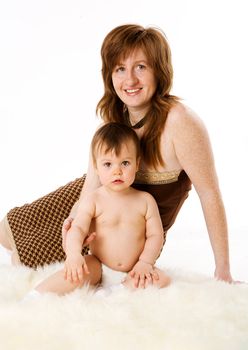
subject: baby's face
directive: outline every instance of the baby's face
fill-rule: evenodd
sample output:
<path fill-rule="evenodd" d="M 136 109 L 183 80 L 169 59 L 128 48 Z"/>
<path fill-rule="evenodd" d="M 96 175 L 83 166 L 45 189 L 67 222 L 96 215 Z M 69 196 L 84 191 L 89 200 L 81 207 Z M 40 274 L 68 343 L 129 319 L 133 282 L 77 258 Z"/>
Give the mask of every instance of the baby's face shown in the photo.
<path fill-rule="evenodd" d="M 96 168 L 101 184 L 115 191 L 119 191 L 124 190 L 130 186 L 134 181 L 136 172 L 138 169 L 138 162 L 136 154 L 136 148 L 133 142 L 129 141 L 121 147 L 121 150 L 118 157 L 114 151 L 114 150 L 106 152 L 106 148 L 102 147 L 98 152 L 96 156 Z"/>

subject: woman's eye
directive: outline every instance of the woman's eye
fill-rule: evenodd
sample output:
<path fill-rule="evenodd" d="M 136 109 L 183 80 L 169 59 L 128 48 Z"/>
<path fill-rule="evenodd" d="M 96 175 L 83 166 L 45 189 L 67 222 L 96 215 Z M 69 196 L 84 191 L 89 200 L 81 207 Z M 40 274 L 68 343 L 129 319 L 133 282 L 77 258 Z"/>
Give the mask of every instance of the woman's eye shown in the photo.
<path fill-rule="evenodd" d="M 122 163 L 125 167 L 129 165 L 131 163 L 128 161 L 123 161 Z"/>
<path fill-rule="evenodd" d="M 141 64 L 140 64 L 136 67 L 140 70 L 142 70 L 146 68 L 145 65 Z"/>
<path fill-rule="evenodd" d="M 117 73 L 120 72 L 124 72 L 125 68 L 122 66 L 120 66 L 115 69 L 115 70 Z"/>

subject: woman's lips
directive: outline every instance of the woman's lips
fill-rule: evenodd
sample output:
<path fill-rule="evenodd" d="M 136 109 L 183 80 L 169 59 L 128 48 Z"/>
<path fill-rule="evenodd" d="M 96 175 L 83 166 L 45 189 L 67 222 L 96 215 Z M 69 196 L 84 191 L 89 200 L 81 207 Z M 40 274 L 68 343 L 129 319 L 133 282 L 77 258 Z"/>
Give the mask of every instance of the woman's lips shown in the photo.
<path fill-rule="evenodd" d="M 131 95 L 135 95 L 139 93 L 142 89 L 143 88 L 138 88 L 134 89 L 126 89 L 124 90 L 127 94 L 133 96 Z"/>

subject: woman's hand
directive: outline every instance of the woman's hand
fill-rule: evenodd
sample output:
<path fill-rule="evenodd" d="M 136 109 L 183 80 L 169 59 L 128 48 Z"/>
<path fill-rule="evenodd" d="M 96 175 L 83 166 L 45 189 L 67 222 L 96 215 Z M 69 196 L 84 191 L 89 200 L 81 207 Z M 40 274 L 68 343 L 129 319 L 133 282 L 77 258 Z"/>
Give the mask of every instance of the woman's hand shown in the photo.
<path fill-rule="evenodd" d="M 229 269 L 217 269 L 216 267 L 215 271 L 214 276 L 217 280 L 227 282 L 225 283 L 236 284 L 247 284 L 247 282 L 238 280 L 233 280 Z"/>
<path fill-rule="evenodd" d="M 217 269 L 216 267 L 214 275 L 217 280 L 219 280 L 229 283 L 234 283 L 234 281 L 233 280 L 229 269 Z"/>
<path fill-rule="evenodd" d="M 134 287 L 137 288 L 146 288 L 148 285 L 153 283 L 153 280 L 158 280 L 159 278 L 158 273 L 154 271 L 153 265 L 150 264 L 140 260 L 135 265 L 131 271 L 129 272 L 129 276 L 133 278 L 134 280 Z"/>
<path fill-rule="evenodd" d="M 73 219 L 72 217 L 68 217 L 64 222 L 62 228 L 62 246 L 64 251 L 66 252 L 66 238 L 69 230 L 73 221 Z M 83 247 L 89 245 L 89 243 L 93 241 L 95 238 L 97 233 L 93 232 L 88 235 L 83 243 Z"/>

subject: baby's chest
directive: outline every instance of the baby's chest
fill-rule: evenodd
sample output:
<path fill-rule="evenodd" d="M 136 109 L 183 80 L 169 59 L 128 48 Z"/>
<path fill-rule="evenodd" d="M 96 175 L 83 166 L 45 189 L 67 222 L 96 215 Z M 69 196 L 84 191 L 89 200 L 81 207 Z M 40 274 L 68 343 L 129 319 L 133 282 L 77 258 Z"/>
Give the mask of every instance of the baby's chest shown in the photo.
<path fill-rule="evenodd" d="M 102 211 L 100 215 L 95 219 L 97 225 L 103 227 L 123 227 L 121 226 L 130 227 L 134 227 L 142 225 L 144 225 L 145 221 L 145 216 L 143 212 L 134 208 L 130 208 L 126 207 L 125 209 L 116 207 L 112 207 L 107 210 Z"/>

